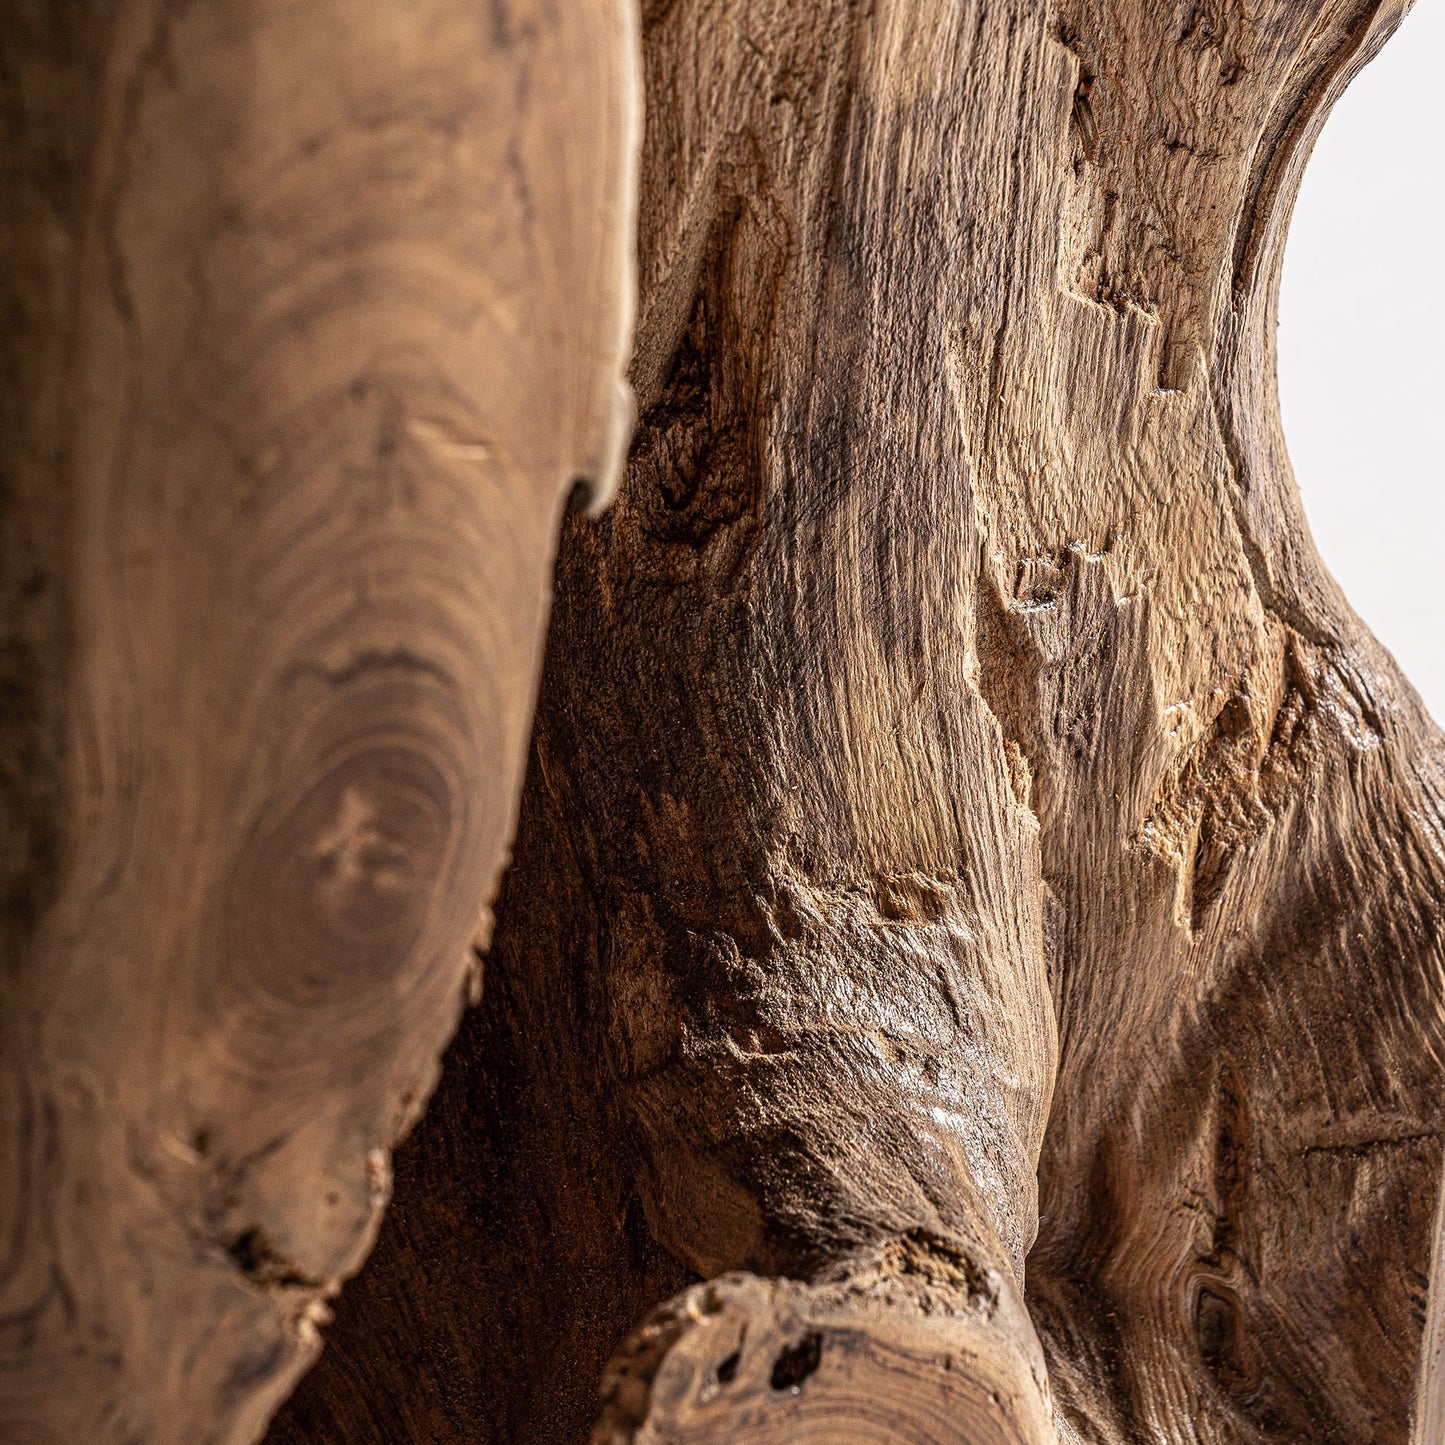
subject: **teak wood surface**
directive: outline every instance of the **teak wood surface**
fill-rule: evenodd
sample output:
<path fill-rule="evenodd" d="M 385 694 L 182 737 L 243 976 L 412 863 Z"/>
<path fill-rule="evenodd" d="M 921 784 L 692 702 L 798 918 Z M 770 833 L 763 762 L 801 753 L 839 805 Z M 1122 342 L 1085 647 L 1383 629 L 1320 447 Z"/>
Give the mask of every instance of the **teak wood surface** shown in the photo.
<path fill-rule="evenodd" d="M 1402 17 L 1397 0 L 646 0 L 259 0 L 7 1 L 16 26 L 0 115 L 17 201 L 6 224 L 4 589 L 4 967 L 0 1048 L 0 1439 L 252 1443 L 276 1445 L 764 1445 L 1266 1445 L 1438 1445 L 1445 1436 L 1445 1264 L 1440 1244 L 1445 1028 L 1445 745 L 1408 684 L 1350 609 L 1313 549 L 1280 431 L 1273 354 L 1281 249 L 1302 166 L 1335 98 Z M 575 481 L 608 491 L 629 421 L 618 385 L 635 311 L 636 428 L 617 497 L 599 517 L 561 508 Z M 474 996 L 427 1109 L 391 1169 L 390 1148 L 424 1107 L 467 988 Z M 526 757 L 557 518 L 555 596 Z M 485 907 L 517 825 L 490 945 Z"/>

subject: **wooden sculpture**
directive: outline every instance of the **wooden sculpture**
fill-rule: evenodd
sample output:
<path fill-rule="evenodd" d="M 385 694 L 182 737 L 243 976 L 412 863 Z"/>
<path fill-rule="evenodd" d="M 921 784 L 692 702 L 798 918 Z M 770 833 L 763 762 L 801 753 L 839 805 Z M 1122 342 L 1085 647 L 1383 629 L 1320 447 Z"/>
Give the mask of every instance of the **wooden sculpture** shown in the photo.
<path fill-rule="evenodd" d="M 618 498 L 599 518 L 568 511 L 514 850 L 470 1013 L 409 1143 L 372 1261 L 337 1300 L 327 1348 L 268 1430 L 271 1444 L 918 1445 L 1437 1445 L 1445 1433 L 1440 1195 L 1445 1051 L 1445 747 L 1412 690 L 1348 607 L 1311 545 L 1279 428 L 1272 352 L 1280 258 L 1300 170 L 1335 97 L 1401 18 L 1401 0 L 649 0 L 642 8 L 634 440 Z M 29 270 L 2 372 L 29 419 L 4 528 L 8 612 L 7 855 L 3 1139 L 19 1162 L 0 1190 L 0 1438 L 252 1442 L 314 1352 L 326 1301 L 362 1260 L 387 1189 L 389 1145 L 423 1105 L 469 969 L 461 961 L 506 844 L 559 503 L 576 477 L 607 487 L 629 310 L 632 35 L 622 2 L 232 0 L 123 4 L 108 40 L 30 0 L 29 65 L 5 122 L 29 200 L 4 239 Z M 94 152 L 59 158 L 32 119 L 93 104 Z M 33 586 L 14 559 L 51 557 Z"/>
<path fill-rule="evenodd" d="M 559 510 L 579 481 L 607 490 L 630 422 L 619 390 L 632 319 L 636 59 L 630 13 L 610 0 L 490 7 L 463 0 L 16 0 L 3 6 L 5 213 L 0 233 L 4 640 L 0 655 L 0 929 L 0 1439 L 10 1445 L 251 1441 L 317 1351 L 328 1300 L 367 1253 L 390 1186 L 390 1147 L 420 1110 L 457 1019 L 516 814 Z"/>
<path fill-rule="evenodd" d="M 647 7 L 637 435 L 623 492 L 605 518 L 568 524 L 519 836 L 479 1014 L 468 1022 L 403 1170 L 381 1248 L 274 1440 L 579 1441 L 598 1417 L 594 1373 L 609 1354 L 597 1442 L 1437 1442 L 1440 1438 L 1438 1231 L 1442 1084 L 1442 753 L 1439 735 L 1314 555 L 1280 436 L 1272 354 L 1280 250 L 1300 170 L 1332 101 L 1401 15 L 1391 4 L 878 3 L 677 0 Z"/>

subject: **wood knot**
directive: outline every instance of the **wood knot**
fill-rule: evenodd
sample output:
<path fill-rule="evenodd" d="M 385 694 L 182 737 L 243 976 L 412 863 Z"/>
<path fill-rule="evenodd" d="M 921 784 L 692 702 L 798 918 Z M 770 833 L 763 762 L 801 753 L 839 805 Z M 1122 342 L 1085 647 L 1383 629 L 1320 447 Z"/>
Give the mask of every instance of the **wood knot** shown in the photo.
<path fill-rule="evenodd" d="M 225 903 L 217 913 L 224 931 L 212 987 L 221 995 L 206 1007 L 231 1018 L 230 1047 L 252 1070 L 301 1065 L 311 1053 L 319 1013 L 326 1012 L 334 1046 L 350 1038 L 359 1048 L 382 1027 L 394 1028 L 397 990 L 434 959 L 425 942 L 435 926 L 435 901 L 450 875 L 465 812 L 439 751 L 372 736 L 348 739 L 323 754 L 294 787 L 276 786 L 273 802 L 247 833 L 231 871 Z"/>

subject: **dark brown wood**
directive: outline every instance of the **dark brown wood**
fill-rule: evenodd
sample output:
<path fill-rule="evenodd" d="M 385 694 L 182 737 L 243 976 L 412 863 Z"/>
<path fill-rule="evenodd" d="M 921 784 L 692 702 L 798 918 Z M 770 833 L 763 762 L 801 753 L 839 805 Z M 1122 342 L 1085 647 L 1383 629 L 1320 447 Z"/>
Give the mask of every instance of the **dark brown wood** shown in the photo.
<path fill-rule="evenodd" d="M 637 92 L 634 15 L 621 3 L 442 0 L 11 0 L 0 8 L 0 292 L 0 566 L 0 1440 L 30 1444 L 251 1442 L 319 1347 L 329 1300 L 367 1254 L 390 1187 L 390 1148 L 424 1106 L 490 929 L 489 906 L 513 827 L 542 642 L 557 519 L 569 494 L 610 490 L 632 418 L 621 379 L 632 324 Z"/>
<path fill-rule="evenodd" d="M 331 1350 L 273 1431 L 274 1441 L 582 1441 L 596 1416 L 597 1365 L 650 1306 L 663 1306 L 610 1367 L 598 1441 L 764 1440 L 1413 1441 L 1439 1439 L 1442 972 L 1442 747 L 1415 696 L 1343 601 L 1311 546 L 1279 430 L 1272 353 L 1280 249 L 1300 169 L 1333 99 L 1400 17 L 1400 4 L 1334 0 L 891 3 L 665 0 L 647 6 L 637 437 L 622 498 L 604 519 L 567 527 L 522 823 L 481 1009 L 454 1048 L 439 1101 L 408 1150 L 376 1260 L 343 1304 Z"/>

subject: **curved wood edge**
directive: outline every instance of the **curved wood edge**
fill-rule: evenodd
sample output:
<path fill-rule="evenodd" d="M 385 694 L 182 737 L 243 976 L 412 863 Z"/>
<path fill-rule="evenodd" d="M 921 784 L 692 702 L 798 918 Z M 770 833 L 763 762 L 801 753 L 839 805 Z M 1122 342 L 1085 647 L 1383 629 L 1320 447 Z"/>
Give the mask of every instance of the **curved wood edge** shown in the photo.
<path fill-rule="evenodd" d="M 78 8 L 16 6 L 5 131 L 21 155 L 6 247 L 45 267 L 59 302 L 6 350 L 6 402 L 46 412 L 52 433 L 6 438 L 6 473 L 22 474 L 20 521 L 56 538 L 56 569 L 40 577 L 62 615 L 44 659 L 55 674 L 53 789 L 38 788 L 55 847 L 35 850 L 18 888 L 29 911 L 5 936 L 0 1064 L 0 1437 L 13 1441 L 235 1445 L 253 1439 L 318 1351 L 330 1299 L 367 1256 L 391 1188 L 390 1150 L 424 1108 L 490 931 L 489 906 L 512 833 L 542 648 L 558 517 L 580 484 L 599 504 L 613 487 L 632 421 L 623 378 L 632 326 L 639 95 L 636 17 L 623 1 L 459 0 L 98 0 Z M 17 314 L 32 319 L 36 263 L 4 277 Z"/>
<path fill-rule="evenodd" d="M 880 1445 L 1052 1445 L 1057 1439 L 1043 1358 L 1012 1282 L 941 1240 L 917 1233 L 886 1243 L 872 1259 L 829 1283 L 807 1283 L 734 1272 L 690 1289 L 659 1308 L 623 1343 L 604 1375 L 601 1410 L 591 1445 L 657 1445 L 677 1439 L 700 1445 L 747 1440 L 753 1445 L 848 1441 Z"/>

